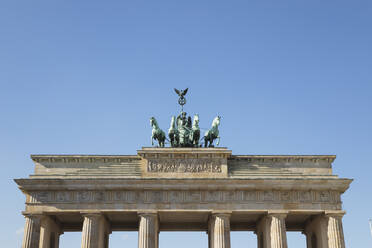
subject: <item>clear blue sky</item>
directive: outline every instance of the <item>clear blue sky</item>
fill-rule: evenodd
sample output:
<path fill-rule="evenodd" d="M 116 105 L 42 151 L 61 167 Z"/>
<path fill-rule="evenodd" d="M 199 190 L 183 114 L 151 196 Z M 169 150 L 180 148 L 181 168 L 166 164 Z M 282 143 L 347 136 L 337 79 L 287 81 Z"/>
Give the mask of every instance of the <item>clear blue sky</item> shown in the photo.
<path fill-rule="evenodd" d="M 372 1 L 319 1 L 191 1 L 39 1 L 3 0 L 0 4 L 0 155 L 1 170 L 0 190 L 3 197 L 1 208 L 0 242 L 2 247 L 19 247 L 22 238 L 24 198 L 12 179 L 26 177 L 34 171 L 29 154 L 135 154 L 140 147 L 150 145 L 149 117 L 156 116 L 163 130 L 168 128 L 170 116 L 178 113 L 177 99 L 172 87 L 190 88 L 186 110 L 190 114 L 199 113 L 201 127 L 207 128 L 216 114 L 222 115 L 220 130 L 222 146 L 227 146 L 236 154 L 337 154 L 333 172 L 343 177 L 354 178 L 351 188 L 343 197 L 343 206 L 348 213 L 344 218 L 344 229 L 347 247 L 358 248 L 372 246 L 368 223 L 372 215 L 371 181 L 372 177 L 371 149 L 372 135 Z M 206 247 L 206 234 L 161 233 L 161 248 L 180 247 Z M 136 247 L 136 234 L 114 233 L 110 247 Z M 248 247 L 255 237 L 251 234 L 233 233 L 233 248 Z M 80 235 L 67 233 L 62 236 L 61 248 L 80 247 Z M 303 247 L 303 238 L 299 235 L 290 235 L 290 248 Z M 200 234 L 205 238 L 198 242 Z"/>

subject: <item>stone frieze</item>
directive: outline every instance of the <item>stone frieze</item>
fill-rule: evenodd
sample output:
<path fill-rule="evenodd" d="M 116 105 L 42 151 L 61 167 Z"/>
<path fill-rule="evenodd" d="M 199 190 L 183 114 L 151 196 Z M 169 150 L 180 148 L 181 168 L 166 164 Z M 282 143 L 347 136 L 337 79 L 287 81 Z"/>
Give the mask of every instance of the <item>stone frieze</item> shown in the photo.
<path fill-rule="evenodd" d="M 202 159 L 149 159 L 147 162 L 147 172 L 166 173 L 222 173 L 222 167 L 221 169 L 222 164 L 220 159 Z"/>
<path fill-rule="evenodd" d="M 182 190 L 157 190 L 127 191 L 38 191 L 30 192 L 27 203 L 32 204 L 72 203 L 74 204 L 79 203 L 102 203 L 147 204 L 155 203 L 160 204 L 176 204 L 180 203 L 185 204 L 222 203 L 220 204 L 232 203 L 237 204 L 260 203 L 277 203 L 281 204 L 290 203 L 322 203 L 341 204 L 340 192 L 334 191 L 278 191 L 274 190 L 262 191 L 254 191 L 236 190 L 232 191 L 200 190 L 194 190 L 190 191 Z"/>

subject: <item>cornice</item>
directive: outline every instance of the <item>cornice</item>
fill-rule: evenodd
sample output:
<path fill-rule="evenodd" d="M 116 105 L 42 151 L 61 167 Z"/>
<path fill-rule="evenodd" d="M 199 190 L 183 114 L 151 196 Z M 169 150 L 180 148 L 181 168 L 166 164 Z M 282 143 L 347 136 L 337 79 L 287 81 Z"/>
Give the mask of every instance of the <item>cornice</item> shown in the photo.
<path fill-rule="evenodd" d="M 324 179 L 239 179 L 143 179 L 117 179 L 113 178 L 103 179 L 95 178 L 94 180 L 90 179 L 14 179 L 22 191 L 55 190 L 81 190 L 85 189 L 94 190 L 118 190 L 125 189 L 138 190 L 149 189 L 153 190 L 157 189 L 188 190 L 212 189 L 217 190 L 252 190 L 256 189 L 265 190 L 334 190 L 342 193 L 346 191 L 353 180 L 344 178 Z"/>
<path fill-rule="evenodd" d="M 231 155 L 231 150 L 212 148 L 190 149 L 192 148 L 179 148 L 174 152 L 179 153 L 190 153 L 211 154 L 213 153 L 226 154 L 230 156 L 228 160 L 244 161 L 251 162 L 301 162 L 299 163 L 309 162 L 316 163 L 320 161 L 324 161 L 331 164 L 335 159 L 337 155 Z M 149 154 L 163 154 L 168 153 L 172 150 L 169 148 L 144 148 L 138 151 L 138 155 L 64 155 L 45 154 L 37 155 L 31 155 L 31 159 L 35 162 L 62 163 L 76 163 L 111 162 L 126 162 L 129 160 L 140 160 L 144 153 Z M 172 148 L 173 152 L 176 149 Z"/>
<path fill-rule="evenodd" d="M 31 155 L 31 159 L 35 162 L 39 162 L 60 163 L 78 163 L 85 162 L 83 163 L 106 162 L 126 162 L 129 160 L 138 160 L 142 159 L 139 156 L 135 155 L 51 155 L 43 154 L 41 155 Z"/>
<path fill-rule="evenodd" d="M 230 160 L 234 160 L 252 162 L 258 161 L 261 162 L 298 162 L 303 163 L 307 161 L 311 162 L 316 163 L 320 161 L 324 161 L 328 163 L 333 163 L 336 158 L 336 155 L 233 155 L 228 159 Z"/>

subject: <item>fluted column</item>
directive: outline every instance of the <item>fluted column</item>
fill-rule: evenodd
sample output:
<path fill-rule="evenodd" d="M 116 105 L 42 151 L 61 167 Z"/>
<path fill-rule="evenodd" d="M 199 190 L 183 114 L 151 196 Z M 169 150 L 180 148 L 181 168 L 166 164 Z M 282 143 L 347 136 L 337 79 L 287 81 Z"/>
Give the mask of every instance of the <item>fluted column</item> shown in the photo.
<path fill-rule="evenodd" d="M 156 212 L 142 212 L 144 213 L 139 213 L 139 220 L 138 247 L 141 248 L 158 248 L 159 226 L 158 216 Z"/>
<path fill-rule="evenodd" d="M 258 225 L 257 231 L 258 241 L 258 247 L 271 248 L 287 248 L 286 228 L 285 223 L 286 213 L 271 213 L 263 217 Z"/>
<path fill-rule="evenodd" d="M 208 229 L 207 233 L 208 235 L 208 248 L 213 248 L 213 234 L 214 234 L 212 226 L 213 228 L 214 224 L 214 218 L 215 217 L 211 216 L 208 221 Z"/>
<path fill-rule="evenodd" d="M 342 223 L 342 217 L 345 212 L 343 211 L 326 211 L 326 213 L 317 216 L 313 216 L 309 222 L 306 225 L 304 232 L 307 237 L 307 248 L 345 248 L 344 236 L 343 232 Z"/>
<path fill-rule="evenodd" d="M 58 248 L 59 246 L 59 238 L 62 233 L 63 233 L 59 225 L 58 224 L 52 217 L 48 216 L 44 216 L 41 220 L 40 235 L 40 242 L 39 247 L 42 248 Z"/>
<path fill-rule="evenodd" d="M 327 218 L 328 228 L 327 226 L 328 246 L 330 248 L 345 248 L 344 236 L 343 231 L 342 221 L 342 217 L 344 213 L 326 213 L 325 217 Z"/>
<path fill-rule="evenodd" d="M 304 233 L 306 236 L 307 248 L 328 248 L 327 227 L 327 221 L 324 215 L 317 215 L 319 216 L 314 216 L 310 218 L 310 220 L 306 222 Z"/>
<path fill-rule="evenodd" d="M 271 238 L 271 248 L 287 248 L 287 242 L 286 233 L 285 220 L 286 214 L 271 214 L 269 216 L 271 224 L 270 228 Z"/>
<path fill-rule="evenodd" d="M 25 216 L 25 220 L 24 235 L 23 239 L 22 248 L 39 248 L 40 232 L 40 224 L 42 216 L 41 214 L 24 214 Z"/>
<path fill-rule="evenodd" d="M 82 241 L 81 248 L 106 248 L 108 244 L 107 241 L 106 235 L 108 235 L 109 231 L 109 226 L 105 218 L 102 214 L 98 213 L 84 213 L 83 216 L 84 216 L 84 220 L 82 234 Z"/>
<path fill-rule="evenodd" d="M 209 227 L 210 243 L 209 248 L 230 248 L 230 213 L 213 213 L 210 220 Z"/>

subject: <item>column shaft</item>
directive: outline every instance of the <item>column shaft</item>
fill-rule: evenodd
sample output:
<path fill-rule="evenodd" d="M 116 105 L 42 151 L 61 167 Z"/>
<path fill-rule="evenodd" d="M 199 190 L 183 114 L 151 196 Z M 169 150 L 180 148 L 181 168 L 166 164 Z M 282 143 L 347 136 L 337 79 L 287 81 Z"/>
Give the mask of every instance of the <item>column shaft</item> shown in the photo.
<path fill-rule="evenodd" d="M 212 226 L 213 228 L 214 224 L 214 219 L 215 218 L 211 217 L 208 222 L 208 248 L 213 248 L 213 238 L 214 234 Z"/>
<path fill-rule="evenodd" d="M 41 215 L 26 215 L 25 218 L 25 222 L 24 235 L 23 239 L 22 248 L 39 248 L 40 232 L 40 227 Z"/>
<path fill-rule="evenodd" d="M 140 217 L 139 224 L 139 231 L 138 236 L 139 238 L 138 243 L 138 247 L 141 248 L 158 248 L 159 225 L 158 221 L 158 217 L 156 213 L 140 213 L 139 216 Z"/>
<path fill-rule="evenodd" d="M 306 225 L 304 232 L 306 235 L 307 244 L 307 248 L 328 248 L 327 227 L 327 221 L 325 217 L 321 215 L 317 216 L 314 216 L 311 221 L 309 221 Z"/>
<path fill-rule="evenodd" d="M 107 241 L 105 241 L 105 236 L 109 234 L 108 228 L 109 230 L 108 225 L 103 215 L 95 213 L 96 214 L 85 214 L 84 216 L 84 220 L 82 234 L 82 241 L 81 248 L 105 248 L 107 245 Z"/>
<path fill-rule="evenodd" d="M 210 248 L 230 248 L 230 214 L 224 214 L 226 213 L 221 214 L 217 213 L 218 214 L 213 214 L 210 225 L 211 243 Z"/>
<path fill-rule="evenodd" d="M 59 246 L 59 237 L 62 233 L 61 229 L 54 219 L 48 216 L 44 216 L 41 220 L 40 237 L 40 248 L 58 248 Z"/>
<path fill-rule="evenodd" d="M 331 248 L 345 248 L 344 236 L 343 231 L 341 216 L 339 215 L 329 215 L 327 216 L 328 220 L 328 247 Z"/>
<path fill-rule="evenodd" d="M 262 218 L 258 225 L 256 233 L 258 240 L 258 247 L 263 248 L 287 248 L 287 242 L 286 233 L 285 220 L 286 214 L 280 213 L 271 213 L 266 216 Z"/>
<path fill-rule="evenodd" d="M 286 232 L 285 221 L 283 216 L 277 215 L 273 215 L 269 217 L 271 222 L 270 227 L 271 244 L 270 248 L 287 248 L 287 243 Z"/>

